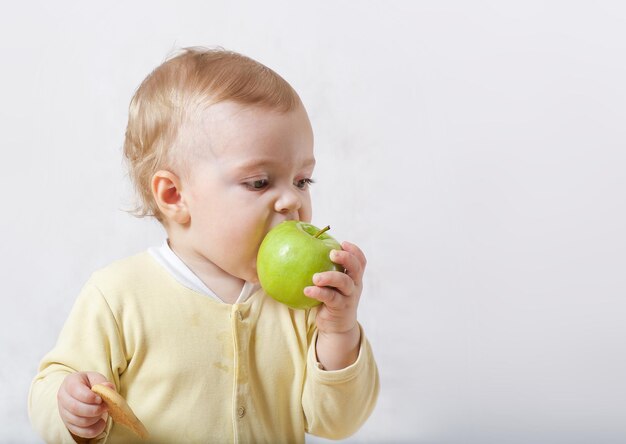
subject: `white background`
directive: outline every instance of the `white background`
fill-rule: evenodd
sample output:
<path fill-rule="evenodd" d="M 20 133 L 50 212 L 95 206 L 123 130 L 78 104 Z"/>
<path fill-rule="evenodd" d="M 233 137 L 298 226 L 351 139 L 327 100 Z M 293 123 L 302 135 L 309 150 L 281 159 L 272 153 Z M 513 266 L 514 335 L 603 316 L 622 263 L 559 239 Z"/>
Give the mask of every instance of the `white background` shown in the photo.
<path fill-rule="evenodd" d="M 154 222 L 136 219 L 124 212 L 133 201 L 120 156 L 129 100 L 142 79 L 175 48 L 194 45 L 221 46 L 247 54 L 277 71 L 298 90 L 309 111 L 315 132 L 318 166 L 314 188 L 314 223 L 332 225 L 335 237 L 359 243 L 369 258 L 365 290 L 359 312 L 379 362 L 382 389 L 376 410 L 364 428 L 346 442 L 479 443 L 626 443 L 626 198 L 626 7 L 623 2 L 539 1 L 331 1 L 301 2 L 268 0 L 261 2 L 194 1 L 62 2 L 15 2 L 3 6 L 0 18 L 1 269 L 0 354 L 0 442 L 38 442 L 26 416 L 27 391 L 40 359 L 52 346 L 76 296 L 91 272 L 111 261 L 161 243 L 164 233 Z"/>

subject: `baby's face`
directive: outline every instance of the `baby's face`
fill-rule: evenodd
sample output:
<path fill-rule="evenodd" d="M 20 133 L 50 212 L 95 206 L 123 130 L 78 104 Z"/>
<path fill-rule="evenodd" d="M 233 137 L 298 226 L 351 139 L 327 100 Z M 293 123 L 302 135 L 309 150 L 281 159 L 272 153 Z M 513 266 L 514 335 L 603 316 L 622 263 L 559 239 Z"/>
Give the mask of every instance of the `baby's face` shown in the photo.
<path fill-rule="evenodd" d="M 232 275 L 248 281 L 256 282 L 256 257 L 260 243 L 271 228 L 285 220 L 300 220 L 310 222 L 312 215 L 309 182 L 314 169 L 313 134 L 306 111 L 302 108 L 287 113 L 251 106 L 242 106 L 229 101 L 212 106 L 198 118 L 193 129 L 193 141 L 206 155 L 192 167 L 188 193 L 188 204 L 191 217 L 189 237 L 197 253 Z"/>

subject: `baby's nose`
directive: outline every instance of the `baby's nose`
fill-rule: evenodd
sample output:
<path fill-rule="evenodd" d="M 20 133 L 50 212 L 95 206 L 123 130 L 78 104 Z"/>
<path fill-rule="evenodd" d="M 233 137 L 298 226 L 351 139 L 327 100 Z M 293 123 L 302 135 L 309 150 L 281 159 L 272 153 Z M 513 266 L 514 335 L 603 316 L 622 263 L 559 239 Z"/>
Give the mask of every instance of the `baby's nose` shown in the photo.
<path fill-rule="evenodd" d="M 302 204 L 300 196 L 295 191 L 291 190 L 285 190 L 278 198 L 275 203 L 275 211 L 276 211 L 282 214 L 293 214 L 292 219 L 295 219 L 297 216 L 297 211 L 301 208 Z"/>

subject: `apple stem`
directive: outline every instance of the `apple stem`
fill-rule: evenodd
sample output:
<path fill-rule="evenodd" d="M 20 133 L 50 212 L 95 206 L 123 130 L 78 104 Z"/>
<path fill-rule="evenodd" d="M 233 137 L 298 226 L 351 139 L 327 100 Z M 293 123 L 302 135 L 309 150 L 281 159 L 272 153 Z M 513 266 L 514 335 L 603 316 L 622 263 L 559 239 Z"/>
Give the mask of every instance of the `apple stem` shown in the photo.
<path fill-rule="evenodd" d="M 317 232 L 314 236 L 315 238 L 319 238 L 323 233 L 331 229 L 329 225 L 325 227 Z"/>

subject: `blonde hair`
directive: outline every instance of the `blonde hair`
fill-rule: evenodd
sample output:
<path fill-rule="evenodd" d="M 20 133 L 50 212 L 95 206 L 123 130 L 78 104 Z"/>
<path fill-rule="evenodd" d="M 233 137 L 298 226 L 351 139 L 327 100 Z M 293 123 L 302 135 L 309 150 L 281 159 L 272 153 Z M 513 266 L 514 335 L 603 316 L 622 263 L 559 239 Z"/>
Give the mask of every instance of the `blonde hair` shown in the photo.
<path fill-rule="evenodd" d="M 262 106 L 281 112 L 288 112 L 297 108 L 301 103 L 296 91 L 279 75 L 264 65 L 246 56 L 222 48 L 212 49 L 197 47 L 180 49 L 149 74 L 136 91 L 130 103 L 128 123 L 124 143 L 124 155 L 127 161 L 129 174 L 139 197 L 139 203 L 131 213 L 138 217 L 152 216 L 163 223 L 163 217 L 152 195 L 151 182 L 154 173 L 161 169 L 178 170 L 177 174 L 184 174 L 194 155 L 176 146 L 180 128 L 196 110 L 224 101 L 231 101 L 244 105 Z"/>

